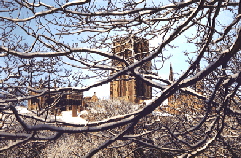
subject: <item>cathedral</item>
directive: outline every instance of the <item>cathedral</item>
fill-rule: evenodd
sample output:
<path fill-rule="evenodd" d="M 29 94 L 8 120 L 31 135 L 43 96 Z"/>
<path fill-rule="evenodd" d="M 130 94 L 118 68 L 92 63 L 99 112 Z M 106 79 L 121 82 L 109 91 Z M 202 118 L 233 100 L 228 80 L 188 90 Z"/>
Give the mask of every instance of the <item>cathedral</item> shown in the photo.
<path fill-rule="evenodd" d="M 110 99 L 116 99 L 120 98 L 135 103 L 141 103 L 142 101 L 152 99 L 152 87 L 131 75 L 121 75 L 110 83 Z M 141 38 L 127 39 L 121 38 L 115 40 L 113 44 L 113 53 L 118 55 L 122 57 L 131 64 L 135 61 L 138 61 L 149 55 L 149 41 L 145 39 Z M 189 94 L 185 94 L 179 91 L 178 91 L 172 95 L 168 98 L 168 104 L 161 107 L 161 109 L 171 114 L 177 114 L 181 113 L 183 109 L 188 111 L 190 113 L 201 113 L 203 106 L 202 101 L 196 97 Z M 191 87 L 189 87 L 200 94 L 203 94 L 203 81 L 199 81 Z M 125 68 L 125 63 L 120 61 L 112 60 L 112 66 L 114 66 L 121 70 Z M 151 61 L 148 61 L 139 68 L 142 70 L 151 73 Z M 174 81 L 172 66 L 170 64 L 170 69 L 169 80 Z M 116 73 L 118 70 L 111 71 L 111 75 Z M 198 71 L 200 70 L 200 66 L 198 66 Z"/>
<path fill-rule="evenodd" d="M 147 84 L 131 75 L 121 75 L 116 79 L 111 82 L 110 83 L 110 98 L 113 99 L 121 98 L 134 103 L 139 103 L 144 100 L 151 99 L 152 97 L 152 87 L 147 85 Z M 116 39 L 113 44 L 113 53 L 117 55 L 121 56 L 127 61 L 130 63 L 134 63 L 134 61 L 138 61 L 149 55 L 149 41 L 145 39 L 141 38 L 135 38 L 134 36 L 134 39 L 126 39 L 122 38 L 120 39 Z M 125 68 L 125 63 L 116 60 L 112 60 L 112 66 L 114 66 L 121 70 Z M 143 71 L 151 71 L 151 61 L 148 61 L 139 68 Z M 114 74 L 119 70 L 115 71 L 112 71 L 110 75 Z"/>
<path fill-rule="evenodd" d="M 168 98 L 168 105 L 161 107 L 162 109 L 163 110 L 171 114 L 179 114 L 183 112 L 183 110 L 186 111 L 188 111 L 188 113 L 193 114 L 201 113 L 203 110 L 203 105 L 204 105 L 201 100 L 197 98 L 197 97 L 190 94 L 186 94 L 178 90 L 177 92 L 176 92 Z M 196 84 L 191 87 L 194 91 L 200 94 L 203 94 L 203 89 L 204 84 L 202 80 L 200 82 L 199 80 Z M 173 72 L 173 70 L 171 64 L 170 65 L 169 81 L 174 81 Z M 200 71 L 200 67 L 198 64 L 198 67 L 197 72 Z"/>
<path fill-rule="evenodd" d="M 77 116 L 77 110 L 80 111 L 86 106 L 88 102 L 98 102 L 98 99 L 95 93 L 92 97 L 83 97 L 83 93 L 73 92 L 66 91 L 64 94 L 49 94 L 39 97 L 28 100 L 28 110 L 38 110 L 44 108 L 47 106 L 53 106 L 52 110 L 53 114 L 58 114 L 62 111 L 68 110 L 72 110 L 72 116 L 75 117 Z M 148 85 L 141 80 L 135 77 L 130 73 L 119 76 L 119 77 L 114 80 L 110 81 L 110 99 L 123 99 L 130 102 L 135 103 L 141 103 L 147 100 L 152 99 L 152 87 Z M 141 60 L 149 55 L 149 41 L 143 38 L 138 38 L 134 37 L 133 39 L 127 38 L 129 39 L 122 38 L 116 39 L 113 43 L 113 53 L 122 57 L 130 64 Z M 197 97 L 177 91 L 172 95 L 168 98 L 168 104 L 161 106 L 161 110 L 165 111 L 171 114 L 177 114 L 182 113 L 182 110 L 187 110 L 192 113 L 199 113 L 203 107 L 202 103 Z M 125 63 L 117 60 L 112 60 L 112 65 L 118 69 L 112 71 L 110 75 L 114 74 L 119 71 L 124 69 L 126 67 Z M 199 81 L 190 88 L 203 95 L 203 81 Z M 141 72 L 151 73 L 151 60 L 139 67 Z M 169 80 L 174 81 L 172 66 L 170 64 L 170 69 Z M 37 89 L 48 88 L 43 85 L 41 81 Z M 36 95 L 35 92 L 30 91 L 28 95 Z M 56 88 L 56 84 L 51 88 Z M 198 66 L 198 71 L 200 69 Z"/>

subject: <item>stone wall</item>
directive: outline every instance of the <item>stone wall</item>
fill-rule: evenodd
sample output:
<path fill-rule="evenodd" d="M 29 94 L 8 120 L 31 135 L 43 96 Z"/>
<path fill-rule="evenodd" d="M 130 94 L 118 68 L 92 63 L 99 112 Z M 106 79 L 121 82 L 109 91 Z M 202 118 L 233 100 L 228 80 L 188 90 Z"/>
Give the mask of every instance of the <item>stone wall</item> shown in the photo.
<path fill-rule="evenodd" d="M 118 98 L 122 98 L 128 101 L 138 103 L 140 99 L 141 100 L 151 99 L 152 97 L 152 88 L 145 83 L 131 75 L 121 75 L 115 80 L 110 83 L 110 97 L 111 99 Z M 122 39 L 117 39 L 113 44 L 113 53 L 123 57 L 126 60 L 131 63 L 132 63 L 137 60 L 139 61 L 140 60 L 149 55 L 149 41 L 144 39 L 139 39 L 135 38 L 133 43 L 133 39 L 128 39 L 120 38 Z M 111 65 L 116 67 L 120 70 L 124 69 L 126 66 L 124 62 L 120 62 L 115 60 L 113 60 Z M 151 70 L 151 61 L 144 63 L 141 67 L 140 66 L 141 70 L 146 71 Z M 116 70 L 111 72 L 111 75 L 116 73 Z"/>
<path fill-rule="evenodd" d="M 75 92 L 65 92 L 67 93 L 62 95 L 58 94 L 52 94 L 49 96 L 48 94 L 40 97 L 34 98 L 28 100 L 28 110 L 39 110 L 53 103 L 56 105 L 52 108 L 52 114 L 56 115 L 56 112 L 58 116 L 61 112 L 61 111 L 65 111 L 72 110 L 72 115 L 73 117 L 77 117 L 77 110 L 81 110 L 83 106 L 83 93 Z M 34 92 L 29 92 L 30 95 L 36 95 L 36 93 Z"/>

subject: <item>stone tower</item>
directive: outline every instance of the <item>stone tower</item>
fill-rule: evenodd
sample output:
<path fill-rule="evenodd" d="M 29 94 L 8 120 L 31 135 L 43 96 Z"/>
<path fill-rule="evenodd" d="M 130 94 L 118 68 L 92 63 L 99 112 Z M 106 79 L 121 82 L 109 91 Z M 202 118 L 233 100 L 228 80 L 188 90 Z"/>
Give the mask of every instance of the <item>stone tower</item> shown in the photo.
<path fill-rule="evenodd" d="M 139 79 L 137 79 L 133 76 L 129 75 L 121 75 L 115 80 L 110 83 L 110 97 L 111 99 L 118 98 L 122 98 L 126 100 L 131 102 L 136 103 L 140 102 L 142 100 L 151 99 L 152 97 L 152 87 L 143 82 Z M 149 55 L 149 41 L 145 39 L 141 38 L 127 39 L 122 38 L 114 41 L 113 46 L 113 53 L 123 57 L 126 60 L 131 63 L 138 60 L 138 61 Z M 112 66 L 116 67 L 120 70 L 124 69 L 126 66 L 124 62 L 120 62 L 115 60 L 112 61 Z M 148 61 L 140 67 L 141 70 L 146 71 L 150 71 L 151 69 L 151 61 Z M 111 72 L 111 74 L 115 73 L 117 71 L 116 70 Z"/>

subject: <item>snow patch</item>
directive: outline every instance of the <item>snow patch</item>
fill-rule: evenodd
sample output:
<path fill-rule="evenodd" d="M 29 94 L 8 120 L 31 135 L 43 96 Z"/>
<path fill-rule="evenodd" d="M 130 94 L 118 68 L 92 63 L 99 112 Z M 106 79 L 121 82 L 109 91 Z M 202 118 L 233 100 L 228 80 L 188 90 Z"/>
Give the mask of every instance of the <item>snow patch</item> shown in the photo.
<path fill-rule="evenodd" d="M 86 110 L 81 111 L 79 114 L 78 112 L 78 116 L 84 115 L 88 115 L 90 113 Z"/>
<path fill-rule="evenodd" d="M 22 114 L 29 113 L 29 112 L 26 107 L 18 106 L 16 106 L 16 111 L 17 109 L 18 113 Z"/>
<path fill-rule="evenodd" d="M 155 101 L 155 99 L 152 99 L 148 100 L 144 100 L 143 103 L 144 101 L 147 105 L 150 104 Z M 168 104 L 168 99 L 164 100 L 160 106 L 167 106 Z"/>
<path fill-rule="evenodd" d="M 151 100 L 146 100 L 142 101 L 145 102 L 147 105 L 154 101 L 154 99 L 149 99 Z"/>
<path fill-rule="evenodd" d="M 87 124 L 87 121 L 84 119 L 80 117 L 72 117 L 72 111 L 62 111 L 62 116 L 57 116 L 57 118 L 65 122 L 70 123 Z"/>
<path fill-rule="evenodd" d="M 171 114 L 165 113 L 158 111 L 153 111 L 152 114 L 158 116 L 173 116 Z"/>
<path fill-rule="evenodd" d="M 86 124 L 87 124 L 87 121 L 84 119 L 80 117 L 76 117 L 72 117 L 72 111 L 62 111 L 61 116 L 56 116 L 56 117 L 57 120 L 62 121 L 68 123 Z M 28 111 L 26 107 L 18 106 L 16 106 L 16 111 L 17 109 L 18 113 L 23 114 L 30 113 L 30 111 Z M 85 109 L 84 111 L 81 111 L 80 114 L 79 112 L 77 116 L 80 116 L 81 114 L 84 115 L 82 114 L 88 115 L 88 113 Z M 53 114 L 52 116 L 50 117 L 54 119 L 55 117 Z"/>

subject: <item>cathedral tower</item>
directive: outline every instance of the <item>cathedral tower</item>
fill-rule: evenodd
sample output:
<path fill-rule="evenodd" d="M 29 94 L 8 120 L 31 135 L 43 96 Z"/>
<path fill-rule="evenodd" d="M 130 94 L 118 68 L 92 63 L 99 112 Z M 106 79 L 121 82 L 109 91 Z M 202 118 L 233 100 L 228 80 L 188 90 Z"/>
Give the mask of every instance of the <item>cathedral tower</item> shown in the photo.
<path fill-rule="evenodd" d="M 149 86 L 141 80 L 137 79 L 133 76 L 129 75 L 122 75 L 110 83 L 110 98 L 114 99 L 115 98 L 122 98 L 131 102 L 135 102 L 136 103 L 140 101 L 141 100 L 151 99 L 152 97 L 152 90 L 151 86 Z M 127 39 L 121 38 L 116 40 L 115 40 L 113 44 L 113 53 L 123 57 L 126 60 L 130 63 L 134 63 L 136 60 L 140 60 L 149 55 L 149 41 L 145 39 L 141 38 Z M 124 69 L 126 65 L 125 64 L 124 62 L 120 62 L 115 60 L 112 61 L 112 66 L 116 67 L 120 70 Z M 139 68 L 144 71 L 151 71 L 151 61 L 148 61 Z M 111 74 L 115 73 L 117 71 L 112 71 Z"/>

